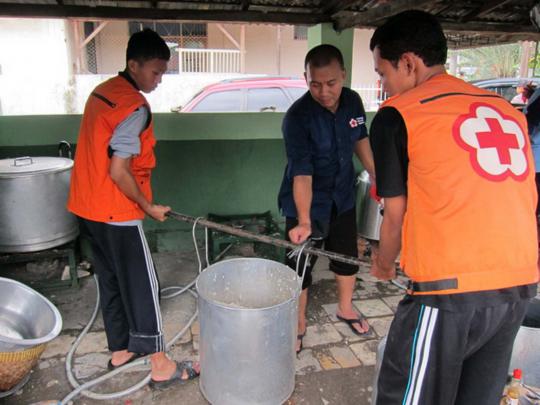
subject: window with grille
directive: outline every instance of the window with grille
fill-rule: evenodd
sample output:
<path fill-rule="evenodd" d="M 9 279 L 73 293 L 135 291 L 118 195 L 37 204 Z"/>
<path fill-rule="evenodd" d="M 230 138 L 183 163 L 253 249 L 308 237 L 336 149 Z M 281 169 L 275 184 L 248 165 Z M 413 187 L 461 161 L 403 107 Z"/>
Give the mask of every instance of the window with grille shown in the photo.
<path fill-rule="evenodd" d="M 86 45 L 85 49 L 86 65 L 88 73 L 97 74 L 98 68 L 97 64 L 96 49 L 96 42 L 94 37 Z M 93 32 L 95 28 L 95 23 L 93 22 L 85 21 L 83 26 L 84 30 L 84 37 L 86 38 L 90 36 Z"/>
<path fill-rule="evenodd" d="M 203 49 L 207 47 L 207 23 L 186 23 L 172 22 L 150 21 L 129 21 L 129 32 L 130 36 L 134 33 L 139 31 L 145 28 L 149 28 L 157 32 L 167 43 L 171 50 L 171 58 L 168 65 L 168 69 L 167 73 L 179 73 L 179 63 L 177 55 L 175 51 L 176 48 L 184 48 Z"/>
<path fill-rule="evenodd" d="M 307 40 L 307 34 L 308 28 L 307 26 L 297 25 L 298 26 L 294 26 L 294 39 L 297 40 Z"/>

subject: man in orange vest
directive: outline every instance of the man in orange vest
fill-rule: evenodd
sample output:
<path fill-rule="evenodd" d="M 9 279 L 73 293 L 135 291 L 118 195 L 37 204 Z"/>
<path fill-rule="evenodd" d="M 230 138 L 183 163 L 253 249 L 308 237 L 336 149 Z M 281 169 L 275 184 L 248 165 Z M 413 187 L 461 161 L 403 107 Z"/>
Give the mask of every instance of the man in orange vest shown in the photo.
<path fill-rule="evenodd" d="M 370 43 L 376 72 L 381 76 L 383 89 L 392 97 L 384 103 L 372 122 L 369 140 L 374 154 L 378 194 L 385 200 L 384 220 L 381 227 L 379 254 L 373 258 L 372 274 L 382 280 L 393 279 L 396 274 L 395 261 L 401 249 L 401 266 L 411 280 L 408 293 L 400 303 L 389 332 L 379 375 L 377 404 L 467 405 L 498 404 L 505 383 L 514 339 L 531 297 L 535 295 L 538 280 L 535 211 L 537 197 L 535 189 L 533 164 L 524 116 L 498 95 L 477 88 L 446 73 L 447 43 L 441 27 L 435 17 L 420 11 L 407 11 L 392 17 L 375 31 Z"/>
<path fill-rule="evenodd" d="M 142 227 L 142 219 L 146 215 L 163 222 L 170 207 L 153 203 L 150 182 L 151 171 L 155 167 L 153 122 L 149 105 L 141 92 L 150 93 L 158 86 L 167 68 L 170 52 L 162 38 L 152 30 L 146 29 L 132 35 L 129 40 L 126 55 L 126 68 L 115 77 L 97 86 L 88 98 L 81 124 L 67 208 L 79 217 L 81 233 L 87 237 L 92 246 L 93 262 L 100 288 L 100 300 L 109 349 L 113 352 L 107 368 L 112 370 L 149 353 L 152 367 L 150 386 L 162 388 L 176 381 L 192 379 L 199 375 L 199 365 L 186 361 L 177 364 L 166 356 L 159 300 L 159 284 L 148 245 Z"/>

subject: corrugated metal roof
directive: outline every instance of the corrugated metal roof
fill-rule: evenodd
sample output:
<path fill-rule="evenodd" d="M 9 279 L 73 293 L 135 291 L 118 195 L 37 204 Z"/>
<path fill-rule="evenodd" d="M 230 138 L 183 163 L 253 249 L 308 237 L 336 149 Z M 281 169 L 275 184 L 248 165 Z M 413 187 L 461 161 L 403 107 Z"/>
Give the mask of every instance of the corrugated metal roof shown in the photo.
<path fill-rule="evenodd" d="M 179 1 L 119 1 L 97 0 L 0 0 L 0 16 L 23 17 L 66 17 L 114 19 L 183 20 L 217 21 L 257 22 L 310 25 L 325 22 L 332 22 L 337 30 L 353 27 L 375 27 L 381 24 L 390 16 L 407 9 L 421 9 L 437 15 L 446 31 L 452 47 L 466 47 L 490 44 L 512 42 L 519 40 L 540 40 L 540 35 L 530 20 L 530 12 L 537 0 L 495 0 L 483 1 L 443 0 L 252 0 L 227 0 L 207 1 L 201 0 Z"/>

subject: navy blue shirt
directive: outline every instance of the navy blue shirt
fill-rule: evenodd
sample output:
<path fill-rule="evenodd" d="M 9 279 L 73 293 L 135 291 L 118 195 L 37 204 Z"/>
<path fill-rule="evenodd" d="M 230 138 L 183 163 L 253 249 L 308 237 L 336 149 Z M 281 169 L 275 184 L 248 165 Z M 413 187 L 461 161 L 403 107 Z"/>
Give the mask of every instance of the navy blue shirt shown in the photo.
<path fill-rule="evenodd" d="M 343 87 L 336 113 L 332 113 L 314 100 L 308 91 L 288 109 L 282 124 L 282 130 L 288 160 L 278 198 L 279 207 L 283 215 L 289 217 L 297 217 L 292 188 L 293 178 L 300 175 L 312 176 L 313 196 L 310 213 L 312 220 L 330 221 L 332 206 L 335 202 L 338 215 L 354 207 L 355 203 L 355 195 L 354 190 L 355 174 L 352 160 L 356 142 L 367 137 L 366 116 L 360 96 L 356 92 Z"/>

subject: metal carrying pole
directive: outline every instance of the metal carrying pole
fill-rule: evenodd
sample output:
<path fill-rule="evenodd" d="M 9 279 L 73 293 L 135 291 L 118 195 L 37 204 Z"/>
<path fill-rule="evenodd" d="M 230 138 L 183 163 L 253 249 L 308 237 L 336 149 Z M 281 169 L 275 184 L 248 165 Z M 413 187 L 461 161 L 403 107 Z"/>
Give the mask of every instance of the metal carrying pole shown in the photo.
<path fill-rule="evenodd" d="M 273 245 L 279 247 L 291 249 L 297 249 L 301 246 L 284 240 L 265 235 L 261 235 L 223 224 L 210 221 L 204 218 L 197 218 L 172 211 L 168 211 L 167 216 L 180 221 L 200 224 L 206 227 L 225 233 L 240 237 L 251 239 Z M 369 264 L 370 261 L 366 259 L 355 258 L 348 256 L 308 246 L 303 249 L 303 253 L 314 255 L 328 257 L 326 258 L 344 263 L 355 265 Z"/>

